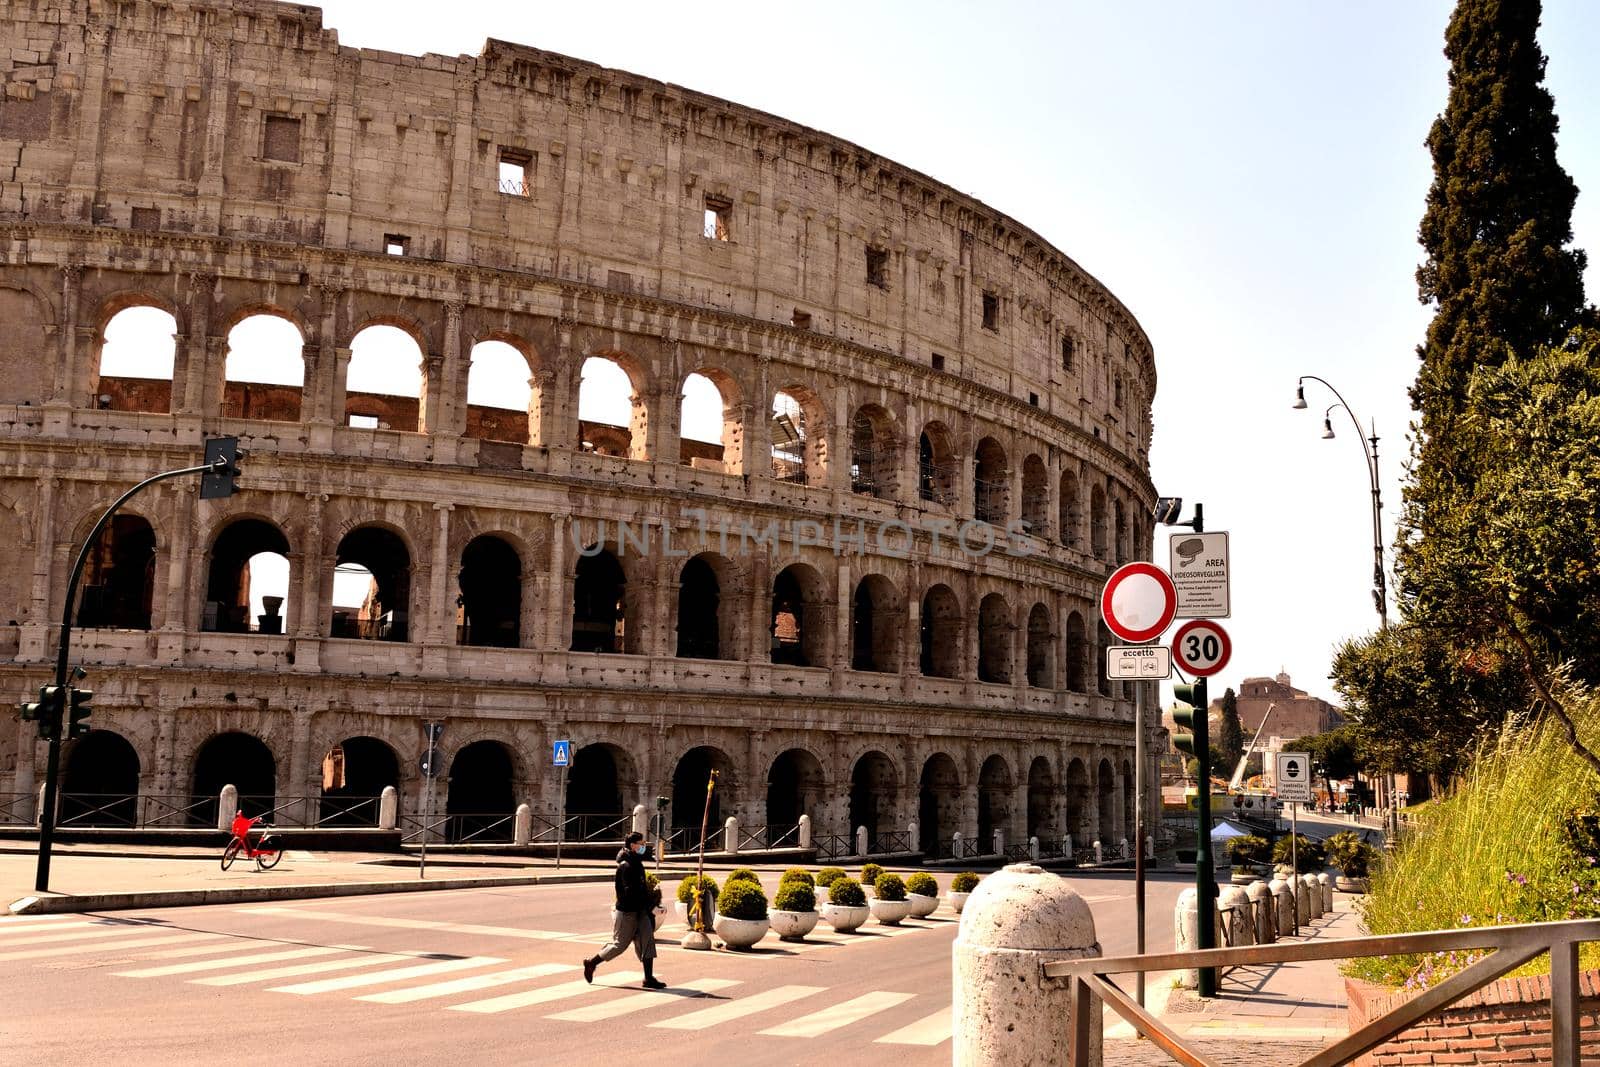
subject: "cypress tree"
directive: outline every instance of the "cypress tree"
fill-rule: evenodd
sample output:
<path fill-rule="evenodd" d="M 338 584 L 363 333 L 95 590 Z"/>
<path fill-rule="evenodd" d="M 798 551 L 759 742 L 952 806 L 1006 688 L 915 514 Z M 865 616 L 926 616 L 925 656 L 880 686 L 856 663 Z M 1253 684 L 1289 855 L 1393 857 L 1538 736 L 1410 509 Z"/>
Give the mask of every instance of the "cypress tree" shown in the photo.
<path fill-rule="evenodd" d="M 1231 776 L 1238 761 L 1243 754 L 1244 744 L 1242 724 L 1238 712 L 1237 695 L 1231 687 L 1225 690 L 1221 703 L 1219 735 L 1217 745 L 1220 758 L 1216 769 L 1223 775 Z"/>

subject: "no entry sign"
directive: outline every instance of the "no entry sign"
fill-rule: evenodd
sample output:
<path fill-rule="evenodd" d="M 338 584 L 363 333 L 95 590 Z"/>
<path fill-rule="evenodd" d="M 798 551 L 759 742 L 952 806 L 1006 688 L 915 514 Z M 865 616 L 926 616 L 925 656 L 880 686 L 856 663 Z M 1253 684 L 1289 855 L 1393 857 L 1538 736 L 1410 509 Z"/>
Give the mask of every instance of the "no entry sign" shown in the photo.
<path fill-rule="evenodd" d="M 1202 677 L 1218 673 L 1225 667 L 1231 656 L 1231 640 L 1219 624 L 1210 620 L 1193 620 L 1181 626 L 1172 639 L 1173 658 L 1179 667 L 1189 674 Z"/>
<path fill-rule="evenodd" d="M 1102 615 L 1108 629 L 1123 641 L 1136 644 L 1155 640 L 1166 630 L 1175 616 L 1177 601 L 1176 590 L 1170 577 L 1164 570 L 1149 562 L 1135 561 L 1118 568 L 1107 581 L 1102 594 Z"/>

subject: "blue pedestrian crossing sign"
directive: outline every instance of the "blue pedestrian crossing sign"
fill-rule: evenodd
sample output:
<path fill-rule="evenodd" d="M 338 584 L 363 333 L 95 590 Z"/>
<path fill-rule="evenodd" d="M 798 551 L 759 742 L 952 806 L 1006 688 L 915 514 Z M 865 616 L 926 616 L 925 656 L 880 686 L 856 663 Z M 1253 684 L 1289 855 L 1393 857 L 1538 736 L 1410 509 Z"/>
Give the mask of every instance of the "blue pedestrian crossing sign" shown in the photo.
<path fill-rule="evenodd" d="M 571 742 L 567 740 L 558 740 L 553 742 L 552 764 L 557 767 L 566 767 L 571 765 Z"/>

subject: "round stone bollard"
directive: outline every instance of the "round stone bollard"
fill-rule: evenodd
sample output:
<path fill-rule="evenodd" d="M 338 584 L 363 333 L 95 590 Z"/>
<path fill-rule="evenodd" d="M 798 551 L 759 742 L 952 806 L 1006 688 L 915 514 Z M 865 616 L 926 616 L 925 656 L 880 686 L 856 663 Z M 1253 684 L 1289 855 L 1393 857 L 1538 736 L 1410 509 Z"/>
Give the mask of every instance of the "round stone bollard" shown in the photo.
<path fill-rule="evenodd" d="M 1312 919 L 1321 918 L 1324 913 L 1323 898 L 1320 883 L 1316 874 L 1307 874 L 1302 876 L 1301 880 L 1306 887 L 1309 906 L 1309 913 Z"/>
<path fill-rule="evenodd" d="M 1293 935 L 1296 924 L 1294 893 L 1286 881 L 1275 878 L 1269 885 L 1269 890 L 1273 898 L 1278 937 L 1283 937 Z"/>
<path fill-rule="evenodd" d="M 1174 918 L 1174 946 L 1176 952 L 1190 952 L 1198 950 L 1198 896 L 1196 888 L 1189 888 L 1182 891 L 1175 905 Z M 1186 989 L 1195 989 L 1198 985 L 1198 969 L 1180 971 L 1180 985 Z"/>
<path fill-rule="evenodd" d="M 1218 947 L 1238 947 L 1254 944 L 1254 919 L 1253 910 L 1245 887 L 1230 885 L 1221 888 L 1218 903 L 1219 918 L 1224 936 L 1218 942 Z"/>
<path fill-rule="evenodd" d="M 1329 914 L 1333 913 L 1334 889 L 1333 881 L 1326 872 L 1317 874 L 1317 878 L 1322 894 L 1323 914 Z"/>
<path fill-rule="evenodd" d="M 1291 881 L 1295 911 L 1298 925 L 1304 925 L 1312 919 L 1310 890 L 1302 877 L 1295 877 Z"/>
<path fill-rule="evenodd" d="M 517 846 L 527 846 L 531 843 L 532 815 L 531 806 L 526 803 L 522 803 L 515 809 L 513 827 L 513 843 Z"/>
<path fill-rule="evenodd" d="M 802 849 L 810 849 L 812 841 L 812 831 L 811 820 L 808 814 L 801 814 L 798 821 L 798 847 Z"/>
<path fill-rule="evenodd" d="M 378 828 L 385 830 L 392 830 L 397 827 L 398 813 L 398 795 L 394 786 L 385 786 L 380 794 Z"/>
<path fill-rule="evenodd" d="M 962 911 L 958 935 L 953 948 L 953 1006 L 952 1059 L 955 1067 L 1020 1067 L 1061 1063 L 1071 1029 L 1070 982 L 1042 978 L 1041 965 L 1047 961 L 1098 957 L 1102 955 L 1089 906 L 1062 879 L 1031 864 L 1013 864 L 985 878 L 972 893 Z M 1102 1040 L 1099 1001 L 1091 999 L 1089 1063 L 1097 1067 L 1102 1063 Z"/>
<path fill-rule="evenodd" d="M 1272 894 L 1266 882 L 1257 879 L 1245 889 L 1251 903 L 1255 928 L 1255 940 L 1257 944 L 1270 944 L 1276 940 L 1276 920 Z"/>
<path fill-rule="evenodd" d="M 232 820 L 239 809 L 237 788 L 231 784 L 223 785 L 219 795 L 219 804 L 217 817 L 218 829 L 225 832 L 230 831 Z"/>

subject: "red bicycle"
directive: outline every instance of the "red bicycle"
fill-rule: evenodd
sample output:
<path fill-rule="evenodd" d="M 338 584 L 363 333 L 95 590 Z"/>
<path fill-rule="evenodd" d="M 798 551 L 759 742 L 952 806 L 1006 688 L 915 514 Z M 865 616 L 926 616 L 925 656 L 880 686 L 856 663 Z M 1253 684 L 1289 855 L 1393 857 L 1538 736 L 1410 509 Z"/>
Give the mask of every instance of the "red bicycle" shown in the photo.
<path fill-rule="evenodd" d="M 268 870 L 276 866 L 283 854 L 279 840 L 271 834 L 264 834 L 253 847 L 249 841 L 250 832 L 261 818 L 247 818 L 241 812 L 235 815 L 231 828 L 232 836 L 221 857 L 221 869 L 226 872 L 242 851 L 246 858 L 254 860 L 258 870 Z"/>

